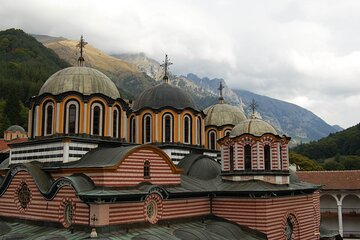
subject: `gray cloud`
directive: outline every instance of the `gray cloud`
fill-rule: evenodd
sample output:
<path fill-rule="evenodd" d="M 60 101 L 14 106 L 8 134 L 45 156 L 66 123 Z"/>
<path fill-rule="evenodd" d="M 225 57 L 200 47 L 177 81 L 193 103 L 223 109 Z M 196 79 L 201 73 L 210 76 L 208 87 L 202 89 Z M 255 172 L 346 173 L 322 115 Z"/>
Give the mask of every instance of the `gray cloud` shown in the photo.
<path fill-rule="evenodd" d="M 357 104 L 360 100 L 360 33 L 357 25 L 360 21 L 360 1 L 341 1 L 328 0 L 308 1 L 239 1 L 235 0 L 215 1 L 103 1 L 25 1 L 3 0 L 0 6 L 1 21 L 0 26 L 3 30 L 12 27 L 21 28 L 30 33 L 46 34 L 76 39 L 83 33 L 89 43 L 108 53 L 129 52 L 144 52 L 149 56 L 160 61 L 166 51 L 173 61 L 172 71 L 177 74 L 195 73 L 203 76 L 225 78 L 231 87 L 244 89 L 295 103 L 312 111 L 331 124 L 339 124 L 344 127 L 348 127 L 359 122 L 360 116 Z"/>

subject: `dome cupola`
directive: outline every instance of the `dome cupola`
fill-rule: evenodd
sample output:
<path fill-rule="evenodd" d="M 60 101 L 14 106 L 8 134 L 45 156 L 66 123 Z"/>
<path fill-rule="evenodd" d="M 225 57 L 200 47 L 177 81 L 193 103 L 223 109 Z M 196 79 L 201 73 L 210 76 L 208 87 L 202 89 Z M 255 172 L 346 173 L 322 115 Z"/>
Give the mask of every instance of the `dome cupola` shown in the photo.
<path fill-rule="evenodd" d="M 119 92 L 116 86 L 111 79 L 101 72 L 95 69 L 87 67 L 82 66 L 70 67 L 61 70 L 55 73 L 51 76 L 48 79 L 43 85 L 38 94 L 49 93 L 56 95 L 67 92 L 73 91 L 78 92 L 84 95 L 89 95 L 99 93 L 114 99 L 120 98 Z"/>
<path fill-rule="evenodd" d="M 214 105 L 213 105 L 205 109 L 204 112 L 206 114 L 205 121 L 205 125 L 208 126 L 212 125 L 215 126 L 234 125 L 234 126 L 246 119 L 246 115 L 242 112 L 240 108 L 223 103 L 219 103 Z"/>
<path fill-rule="evenodd" d="M 167 55 L 165 55 L 165 62 L 161 65 L 164 69 L 163 83 L 155 86 L 142 92 L 134 102 L 133 109 L 136 111 L 146 108 L 155 109 L 162 109 L 167 107 L 174 108 L 178 110 L 189 108 L 196 110 L 198 110 L 191 96 L 187 93 L 178 87 L 174 86 L 169 83 L 168 71 L 168 67 L 172 64 L 169 60 Z"/>
<path fill-rule="evenodd" d="M 190 95 L 185 92 L 181 89 L 166 82 L 163 83 L 146 90 L 140 94 L 140 96 L 136 99 L 132 108 L 136 111 L 144 108 L 159 109 L 167 107 L 171 107 L 176 109 L 180 109 L 191 108 L 197 111 L 197 108 L 193 100 Z"/>
<path fill-rule="evenodd" d="M 261 136 L 266 133 L 270 133 L 276 135 L 278 134 L 274 127 L 270 124 L 263 120 L 258 118 L 253 114 L 250 119 L 247 119 L 241 122 L 234 127 L 231 132 L 230 136 L 234 137 L 239 136 L 245 134 L 249 134 L 260 137 Z"/>

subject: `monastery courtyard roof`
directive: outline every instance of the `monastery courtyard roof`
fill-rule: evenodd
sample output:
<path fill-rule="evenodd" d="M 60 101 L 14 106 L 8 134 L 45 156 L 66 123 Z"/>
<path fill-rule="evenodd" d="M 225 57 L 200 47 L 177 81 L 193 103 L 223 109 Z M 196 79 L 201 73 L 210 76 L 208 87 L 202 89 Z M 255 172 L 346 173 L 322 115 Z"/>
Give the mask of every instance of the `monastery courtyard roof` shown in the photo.
<path fill-rule="evenodd" d="M 207 219 L 203 221 L 200 219 L 182 223 L 175 223 L 152 226 L 151 227 L 131 228 L 127 231 L 124 229 L 107 233 L 98 233 L 98 239 L 127 240 L 166 240 L 193 239 L 207 239 L 230 240 L 240 239 L 255 240 L 260 240 L 267 239 L 264 234 L 229 222 L 216 219 Z M 34 225 L 16 222 L 0 222 L 0 239 L 19 239 L 44 240 L 89 239 L 90 233 L 78 230 L 74 230 L 73 233 L 68 229 Z"/>
<path fill-rule="evenodd" d="M 346 170 L 342 171 L 297 171 L 296 173 L 301 181 L 322 185 L 324 190 L 360 190 L 360 170 Z"/>

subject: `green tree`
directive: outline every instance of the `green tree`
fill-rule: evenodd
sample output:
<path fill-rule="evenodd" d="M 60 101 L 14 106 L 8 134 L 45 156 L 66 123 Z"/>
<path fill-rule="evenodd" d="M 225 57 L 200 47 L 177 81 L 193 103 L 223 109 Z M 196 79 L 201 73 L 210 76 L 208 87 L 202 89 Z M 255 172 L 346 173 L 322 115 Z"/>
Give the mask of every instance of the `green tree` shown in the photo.
<path fill-rule="evenodd" d="M 324 169 L 315 161 L 307 157 L 297 153 L 291 152 L 289 154 L 289 159 L 291 164 L 295 163 L 300 169 L 300 170 L 307 171 L 320 171 Z"/>

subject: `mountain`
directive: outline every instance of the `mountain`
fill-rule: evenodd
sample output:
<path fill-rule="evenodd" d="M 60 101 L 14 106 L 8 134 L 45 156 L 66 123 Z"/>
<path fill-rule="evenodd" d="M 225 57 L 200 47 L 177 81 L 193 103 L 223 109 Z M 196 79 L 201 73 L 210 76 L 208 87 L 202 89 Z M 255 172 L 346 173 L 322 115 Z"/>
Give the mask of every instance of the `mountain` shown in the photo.
<path fill-rule="evenodd" d="M 204 109 L 209 106 L 216 103 L 218 98 L 216 93 L 211 92 L 194 82 L 190 80 L 183 76 L 178 76 L 170 74 L 171 83 L 183 89 L 191 95 L 196 104 L 199 109 Z M 153 59 L 149 58 L 143 53 L 137 54 L 117 54 L 111 55 L 129 63 L 130 63 L 137 67 L 137 70 L 145 73 L 157 81 L 162 81 L 163 73 L 160 63 Z"/>
<path fill-rule="evenodd" d="M 122 97 L 129 99 L 135 99 L 137 95 L 146 89 L 156 84 L 155 80 L 144 73 L 138 70 L 136 66 L 130 63 L 108 55 L 97 49 L 90 44 L 86 44 L 84 51 L 85 66 L 96 68 L 104 73 L 113 80 L 119 90 Z M 78 41 L 61 38 L 52 37 L 44 35 L 34 35 L 38 41 L 42 42 L 46 47 L 51 49 L 62 59 L 68 62 L 73 66 L 77 65 L 77 60 L 79 56 L 79 51 L 76 46 Z"/>
<path fill-rule="evenodd" d="M 37 94 L 40 88 L 50 75 L 63 68 L 70 66 L 70 64 L 60 59 L 52 50 L 45 47 L 33 37 L 18 29 L 9 29 L 4 31 L 0 31 L 0 134 L 2 134 L 10 124 L 17 124 L 27 128 L 27 111 L 23 104 L 29 97 Z"/>
<path fill-rule="evenodd" d="M 225 101 L 229 104 L 237 106 L 244 109 L 248 113 L 247 107 L 253 98 L 259 106 L 257 110 L 259 115 L 264 119 L 270 122 L 273 126 L 277 128 L 281 134 L 285 134 L 292 137 L 294 145 L 303 142 L 307 142 L 324 137 L 331 133 L 339 131 L 342 128 L 338 126 L 331 126 L 311 112 L 294 104 L 289 103 L 253 93 L 245 90 L 234 90 L 228 87 L 224 79 L 210 79 L 206 77 L 200 78 L 191 72 L 185 76 L 171 76 L 172 83 L 186 90 L 194 99 L 199 107 L 203 109 L 217 102 L 218 94 L 218 89 L 220 80 L 224 85 L 223 94 Z M 126 61 L 128 61 L 136 66 L 139 71 L 141 71 L 158 80 L 162 77 L 162 71 L 158 62 L 153 59 L 149 58 L 143 53 L 137 54 L 122 54 L 112 55 Z"/>
<path fill-rule="evenodd" d="M 302 144 L 292 149 L 292 151 L 303 155 L 316 160 L 321 163 L 324 169 L 329 170 L 347 170 L 360 169 L 360 122 L 359 124 L 339 132 L 331 134 L 328 136 L 317 141 L 311 142 L 306 144 Z"/>
<path fill-rule="evenodd" d="M 303 142 L 307 142 L 312 140 L 316 140 L 329 134 L 338 131 L 338 129 L 331 126 L 311 112 L 294 104 L 256 94 L 245 90 L 233 90 L 228 87 L 223 79 L 218 79 L 200 78 L 194 74 L 190 73 L 186 77 L 211 92 L 216 93 L 220 80 L 225 84 L 224 93 L 225 101 L 233 105 L 242 105 L 245 111 L 249 116 L 249 110 L 247 107 L 254 98 L 258 106 L 257 111 L 260 116 L 265 120 L 270 122 L 281 134 L 285 134 L 293 138 L 293 143 L 297 144 Z"/>

